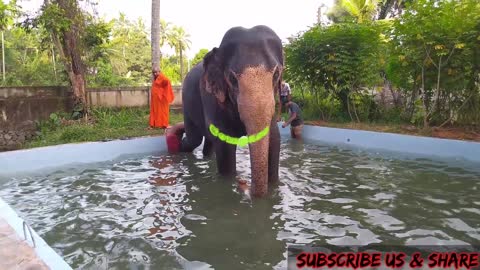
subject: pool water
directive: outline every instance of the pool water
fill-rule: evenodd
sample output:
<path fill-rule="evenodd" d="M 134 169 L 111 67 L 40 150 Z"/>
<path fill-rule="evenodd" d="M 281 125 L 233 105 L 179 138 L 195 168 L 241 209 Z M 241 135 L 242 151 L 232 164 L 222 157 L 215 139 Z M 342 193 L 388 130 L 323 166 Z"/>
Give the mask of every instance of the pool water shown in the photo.
<path fill-rule="evenodd" d="M 357 150 L 347 150 L 331 146 L 306 144 L 293 141 L 283 141 L 281 149 L 280 182 L 265 199 L 251 200 L 248 193 L 238 186 L 237 179 L 249 179 L 250 163 L 247 149 L 238 149 L 236 179 L 226 179 L 217 175 L 215 161 L 203 159 L 200 148 L 192 154 L 149 156 L 98 165 L 94 163 L 90 168 L 62 169 L 45 176 L 33 176 L 22 179 L 13 179 L 0 185 L 0 196 L 8 203 L 75 269 L 286 269 L 286 244 L 332 244 L 336 245 L 397 244 L 471 244 L 480 242 L 480 171 L 427 159 L 403 159 Z"/>

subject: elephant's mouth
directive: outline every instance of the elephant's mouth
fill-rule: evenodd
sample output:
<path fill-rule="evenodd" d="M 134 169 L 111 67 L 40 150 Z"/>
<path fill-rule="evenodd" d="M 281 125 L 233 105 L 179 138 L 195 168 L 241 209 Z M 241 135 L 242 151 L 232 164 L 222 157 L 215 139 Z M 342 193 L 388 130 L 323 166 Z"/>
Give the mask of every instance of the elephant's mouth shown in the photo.
<path fill-rule="evenodd" d="M 270 130 L 270 126 L 265 127 L 264 129 L 259 132 L 258 133 L 240 137 L 241 138 L 233 137 L 232 137 L 221 132 L 217 127 L 210 123 L 209 130 L 212 135 L 212 136 L 216 137 L 220 140 L 229 144 L 236 145 L 240 147 L 244 147 L 248 144 L 252 144 L 259 141 L 267 135 L 268 135 Z"/>

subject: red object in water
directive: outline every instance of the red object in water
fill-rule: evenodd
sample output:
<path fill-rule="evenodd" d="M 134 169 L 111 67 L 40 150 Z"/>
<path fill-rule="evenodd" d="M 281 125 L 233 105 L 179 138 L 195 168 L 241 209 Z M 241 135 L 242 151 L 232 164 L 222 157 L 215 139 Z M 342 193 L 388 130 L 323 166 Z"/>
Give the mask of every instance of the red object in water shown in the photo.
<path fill-rule="evenodd" d="M 180 151 L 180 147 L 181 141 L 184 131 L 184 125 L 183 123 L 179 123 L 172 127 L 167 129 L 166 132 L 166 140 L 168 151 L 168 152 L 172 154 L 177 153 Z"/>

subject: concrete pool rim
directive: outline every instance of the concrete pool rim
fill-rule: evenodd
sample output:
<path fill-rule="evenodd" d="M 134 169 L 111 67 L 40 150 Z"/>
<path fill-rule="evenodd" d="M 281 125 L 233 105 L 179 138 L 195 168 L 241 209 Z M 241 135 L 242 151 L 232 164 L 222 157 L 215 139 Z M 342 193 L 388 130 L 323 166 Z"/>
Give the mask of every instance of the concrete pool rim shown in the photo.
<path fill-rule="evenodd" d="M 25 234 L 28 236 L 25 240 L 33 249 L 38 258 L 41 259 L 46 266 L 53 270 L 65 270 L 72 269 L 64 260 L 64 259 L 53 250 L 33 229 L 28 228 L 27 231 L 25 232 L 24 222 L 27 223 L 23 219 L 19 217 L 15 211 L 3 200 L 0 197 L 0 218 L 5 220 L 15 232 L 19 239 L 24 239 Z"/>
<path fill-rule="evenodd" d="M 124 140 L 115 140 L 104 142 L 91 142 L 66 144 L 5 152 L 0 153 L 0 177 L 16 177 L 23 174 L 56 168 L 68 165 L 84 164 L 111 161 L 125 155 L 165 154 L 167 150 L 164 135 L 140 137 Z M 303 135 L 305 142 L 313 144 L 322 144 L 348 148 L 361 149 L 372 152 L 383 151 L 411 157 L 426 157 L 434 159 L 462 162 L 480 163 L 480 143 L 476 142 L 446 139 L 408 135 L 358 130 L 333 128 L 305 125 Z M 279 122 L 279 127 L 282 140 L 289 140 L 290 128 L 282 128 Z"/>

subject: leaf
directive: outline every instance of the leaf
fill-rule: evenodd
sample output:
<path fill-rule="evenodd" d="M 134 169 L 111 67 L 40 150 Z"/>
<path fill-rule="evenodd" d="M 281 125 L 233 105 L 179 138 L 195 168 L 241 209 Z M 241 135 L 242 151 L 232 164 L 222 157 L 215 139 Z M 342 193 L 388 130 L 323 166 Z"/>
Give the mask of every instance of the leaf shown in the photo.
<path fill-rule="evenodd" d="M 75 111 L 74 113 L 73 111 L 72 118 L 73 120 L 77 120 L 81 118 L 81 113 L 79 111 Z"/>

